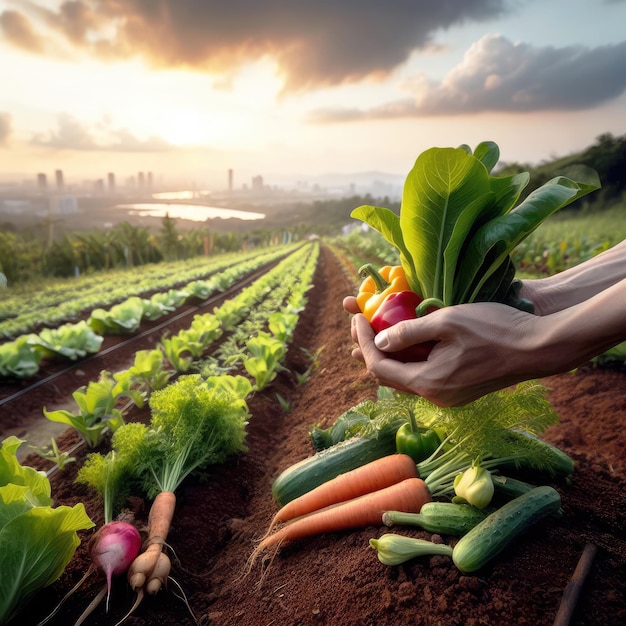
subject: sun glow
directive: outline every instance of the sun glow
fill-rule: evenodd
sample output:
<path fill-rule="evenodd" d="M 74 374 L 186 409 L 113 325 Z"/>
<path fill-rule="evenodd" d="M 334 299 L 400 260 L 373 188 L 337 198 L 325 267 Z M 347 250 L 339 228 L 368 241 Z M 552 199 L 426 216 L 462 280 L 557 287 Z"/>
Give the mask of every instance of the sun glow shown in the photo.
<path fill-rule="evenodd" d="M 160 136 L 166 141 L 173 144 L 181 146 L 188 146 L 204 144 L 216 139 L 216 134 L 213 130 L 214 125 L 209 115 L 189 110 L 178 110 L 172 114 L 156 132 Z"/>

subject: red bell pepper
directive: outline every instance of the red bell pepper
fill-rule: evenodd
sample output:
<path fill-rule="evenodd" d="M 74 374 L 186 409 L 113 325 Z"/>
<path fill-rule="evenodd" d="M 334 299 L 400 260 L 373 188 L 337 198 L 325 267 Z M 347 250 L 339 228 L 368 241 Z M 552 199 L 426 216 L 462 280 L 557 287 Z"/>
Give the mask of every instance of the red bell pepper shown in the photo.
<path fill-rule="evenodd" d="M 378 307 L 370 322 L 373 330 L 377 333 L 392 326 L 401 321 L 417 318 L 416 309 L 423 299 L 417 294 L 411 291 L 402 291 L 389 294 Z M 403 350 L 386 354 L 391 358 L 404 362 L 413 362 L 426 360 L 436 342 L 430 341 L 414 345 Z M 431 308 L 427 311 L 431 313 Z"/>

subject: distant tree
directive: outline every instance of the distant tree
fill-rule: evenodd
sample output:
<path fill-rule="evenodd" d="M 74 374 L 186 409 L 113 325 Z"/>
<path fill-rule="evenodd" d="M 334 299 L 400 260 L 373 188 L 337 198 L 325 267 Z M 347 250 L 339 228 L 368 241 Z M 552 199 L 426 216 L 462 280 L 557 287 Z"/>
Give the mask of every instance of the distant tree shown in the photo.
<path fill-rule="evenodd" d="M 167 212 L 162 221 L 162 225 L 159 238 L 159 243 L 164 259 L 170 261 L 178 258 L 179 238 L 179 234 L 176 225 L 176 223 Z"/>

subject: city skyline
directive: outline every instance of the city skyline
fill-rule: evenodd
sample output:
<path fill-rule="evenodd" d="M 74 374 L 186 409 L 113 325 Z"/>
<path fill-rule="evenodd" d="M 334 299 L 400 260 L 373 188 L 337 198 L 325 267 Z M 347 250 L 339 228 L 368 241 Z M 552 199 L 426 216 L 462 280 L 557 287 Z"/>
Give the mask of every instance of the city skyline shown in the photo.
<path fill-rule="evenodd" d="M 232 167 L 241 183 L 261 174 L 268 185 L 279 185 L 329 176 L 371 171 L 404 177 L 420 152 L 433 145 L 474 145 L 486 139 L 499 143 L 502 161 L 534 164 L 586 148 L 602 133 L 624 134 L 626 114 L 626 40 L 622 26 L 626 18 L 624 0 L 454 0 L 444 6 L 421 0 L 408 4 L 394 0 L 383 6 L 375 2 L 312 4 L 302 1 L 260 4 L 237 0 L 223 7 L 180 0 L 163 0 L 157 12 L 146 12 L 142 3 L 87 0 L 66 3 L 50 0 L 0 0 L 0 79 L 5 87 L 0 95 L 0 183 L 29 179 L 32 173 L 63 169 L 68 180 L 106 179 L 107 172 L 116 172 L 120 181 L 140 170 L 158 172 L 169 186 L 226 187 L 226 171 Z"/>

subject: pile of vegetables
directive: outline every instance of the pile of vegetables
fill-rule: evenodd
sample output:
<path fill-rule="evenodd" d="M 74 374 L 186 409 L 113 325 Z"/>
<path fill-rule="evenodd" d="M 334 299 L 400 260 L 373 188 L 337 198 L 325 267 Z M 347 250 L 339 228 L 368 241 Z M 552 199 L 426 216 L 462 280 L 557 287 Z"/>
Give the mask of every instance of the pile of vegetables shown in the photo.
<path fill-rule="evenodd" d="M 598 188 L 600 184 L 596 172 L 578 170 L 579 182 L 559 175 L 530 193 L 524 200 L 517 204 L 529 181 L 528 172 L 499 177 L 491 173 L 499 159 L 499 147 L 494 142 L 481 142 L 474 151 L 465 145 L 455 148 L 431 148 L 420 155 L 405 181 L 399 217 L 389 209 L 367 205 L 354 209 L 351 216 L 362 221 L 381 234 L 399 253 L 401 265 L 377 270 L 369 265 L 361 269 L 365 277 L 356 301 L 376 332 L 405 319 L 411 319 L 445 306 L 480 301 L 498 301 L 528 311 L 533 311 L 533 304 L 519 297 L 519 281 L 515 281 L 515 270 L 510 253 L 551 214 Z M 433 345 L 415 347 L 415 353 L 398 355 L 399 360 L 425 360 Z"/>
<path fill-rule="evenodd" d="M 510 389 L 489 394 L 463 407 L 440 408 L 424 399 L 382 388 L 378 401 L 365 401 L 341 415 L 330 429 L 311 429 L 311 439 L 319 444 L 330 437 L 329 446 L 283 471 L 273 483 L 273 494 L 280 508 L 250 558 L 249 570 L 262 552 L 311 535 L 374 526 L 417 526 L 432 533 L 466 538 L 453 547 L 391 533 L 371 542 L 383 563 L 396 564 L 423 554 L 447 554 L 463 573 L 478 570 L 502 551 L 517 535 L 546 516 L 559 513 L 561 500 L 558 491 L 550 485 L 535 485 L 508 474 L 514 473 L 526 478 L 556 481 L 572 475 L 573 461 L 559 449 L 539 439 L 541 434 L 558 419 L 546 396 L 546 389 L 533 380 Z M 332 435 L 345 434 L 345 439 L 332 443 Z M 374 460 L 362 454 L 365 444 Z M 389 451 L 390 437 L 396 450 Z M 418 462 L 406 452 L 415 453 Z"/>

